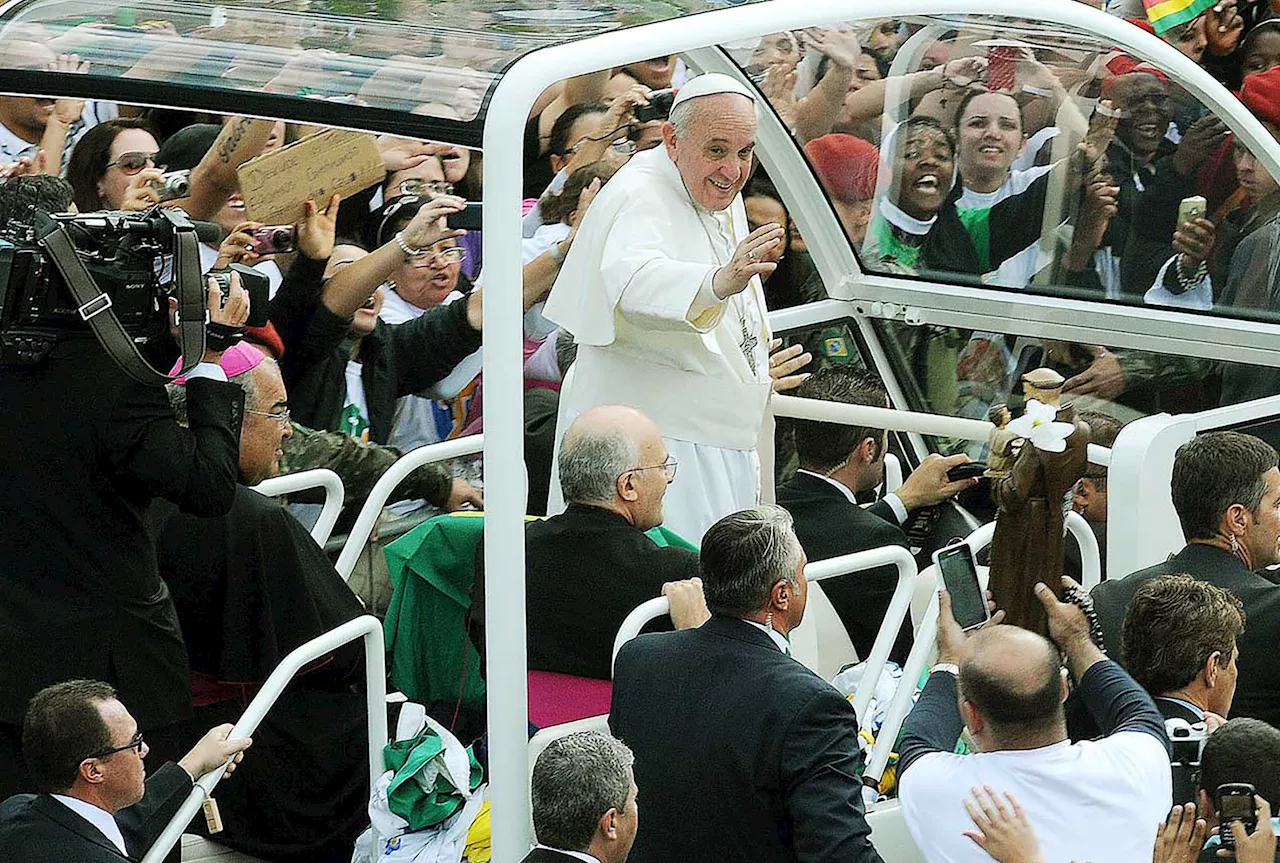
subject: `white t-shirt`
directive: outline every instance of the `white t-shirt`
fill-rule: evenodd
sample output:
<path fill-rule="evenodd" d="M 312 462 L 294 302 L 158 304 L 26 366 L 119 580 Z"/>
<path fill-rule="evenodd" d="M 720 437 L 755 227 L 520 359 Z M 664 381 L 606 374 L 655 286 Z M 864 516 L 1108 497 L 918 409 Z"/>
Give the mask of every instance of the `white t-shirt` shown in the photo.
<path fill-rule="evenodd" d="M 1010 792 L 1017 798 L 1035 832 L 1045 863 L 1129 863 L 1151 860 L 1157 828 L 1171 808 L 1171 777 L 1168 753 L 1154 735 L 1126 730 L 1099 741 L 1063 742 L 1039 749 L 960 755 L 937 752 L 922 756 L 902 775 L 899 792 L 907 827 L 929 863 L 992 863 L 986 852 L 962 834 L 975 828 L 962 803 L 972 787 L 990 786 L 998 793 Z"/>

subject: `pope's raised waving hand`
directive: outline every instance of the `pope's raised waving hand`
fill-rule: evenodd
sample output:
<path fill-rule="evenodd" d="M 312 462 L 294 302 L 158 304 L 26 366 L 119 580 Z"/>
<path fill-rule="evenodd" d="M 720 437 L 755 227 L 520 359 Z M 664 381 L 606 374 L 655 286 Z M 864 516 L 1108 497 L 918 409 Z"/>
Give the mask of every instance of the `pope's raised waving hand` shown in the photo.
<path fill-rule="evenodd" d="M 773 272 L 777 266 L 776 262 L 766 259 L 768 252 L 783 241 L 786 228 L 776 223 L 770 223 L 761 226 L 750 233 L 737 247 L 729 262 L 716 271 L 712 281 L 712 287 L 717 297 L 723 299 L 743 291 L 753 276 L 765 276 Z"/>

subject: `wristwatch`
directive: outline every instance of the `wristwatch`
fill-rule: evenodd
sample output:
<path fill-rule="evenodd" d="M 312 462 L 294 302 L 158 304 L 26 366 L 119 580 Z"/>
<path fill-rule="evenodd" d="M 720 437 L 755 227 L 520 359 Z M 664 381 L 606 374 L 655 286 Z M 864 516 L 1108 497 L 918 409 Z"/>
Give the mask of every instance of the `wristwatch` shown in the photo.
<path fill-rule="evenodd" d="M 553 244 L 549 250 L 552 259 L 555 264 L 559 265 L 563 263 L 568 253 L 562 249 L 563 241 Z"/>
<path fill-rule="evenodd" d="M 951 674 L 953 676 L 958 676 L 959 669 L 957 664 L 951 663 L 940 662 L 934 664 L 929 671 L 931 675 L 936 672 L 943 672 Z"/>

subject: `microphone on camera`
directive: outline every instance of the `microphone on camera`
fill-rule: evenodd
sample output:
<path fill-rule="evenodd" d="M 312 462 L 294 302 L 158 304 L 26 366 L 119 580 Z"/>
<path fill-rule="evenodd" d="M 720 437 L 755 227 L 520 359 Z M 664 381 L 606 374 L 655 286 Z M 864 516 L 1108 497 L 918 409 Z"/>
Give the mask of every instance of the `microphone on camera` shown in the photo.
<path fill-rule="evenodd" d="M 195 220 L 191 220 L 191 223 L 194 227 L 197 238 L 200 242 L 213 245 L 220 244 L 226 235 L 221 226 L 213 222 Z"/>

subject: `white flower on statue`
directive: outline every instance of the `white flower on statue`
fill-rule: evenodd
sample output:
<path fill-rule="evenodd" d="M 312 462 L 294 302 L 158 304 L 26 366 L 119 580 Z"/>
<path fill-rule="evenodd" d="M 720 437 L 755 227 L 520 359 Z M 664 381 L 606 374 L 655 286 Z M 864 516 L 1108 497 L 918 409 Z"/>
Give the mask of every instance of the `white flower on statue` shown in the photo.
<path fill-rule="evenodd" d="M 1055 421 L 1057 408 L 1030 398 L 1026 404 L 1026 409 L 1023 415 L 1009 423 L 1007 427 L 1010 432 L 1028 440 L 1038 449 L 1049 452 L 1065 452 L 1067 438 L 1074 430 L 1074 424 Z"/>

